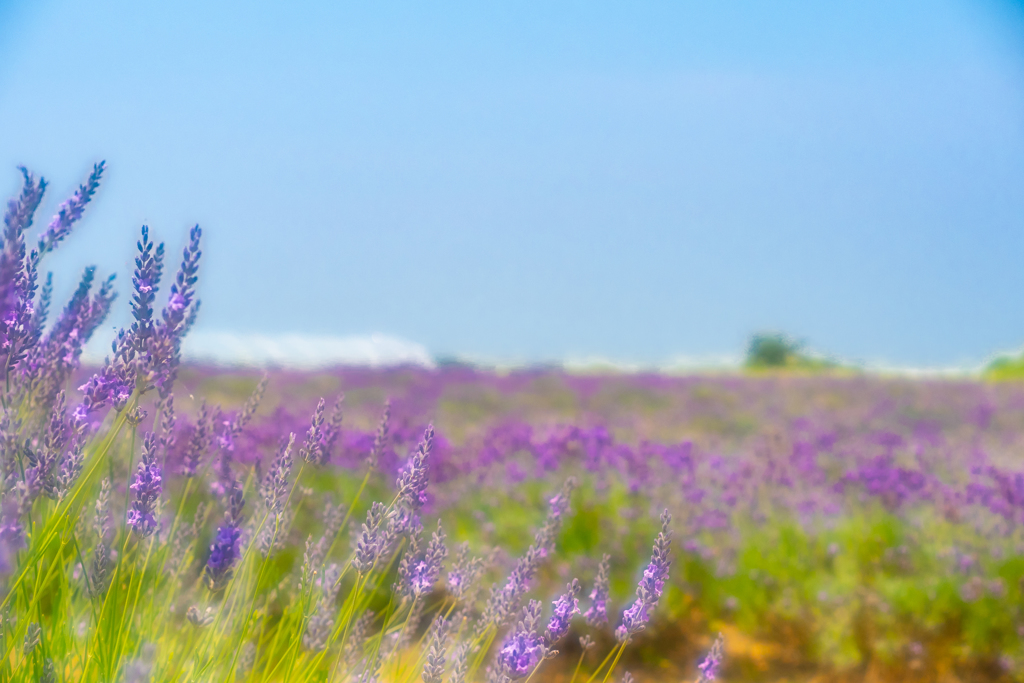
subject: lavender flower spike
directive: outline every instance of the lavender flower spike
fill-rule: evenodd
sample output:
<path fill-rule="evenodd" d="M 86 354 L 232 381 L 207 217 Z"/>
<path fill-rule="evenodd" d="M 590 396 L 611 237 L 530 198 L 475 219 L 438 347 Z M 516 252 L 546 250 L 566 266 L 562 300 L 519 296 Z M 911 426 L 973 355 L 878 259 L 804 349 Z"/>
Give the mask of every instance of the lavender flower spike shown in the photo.
<path fill-rule="evenodd" d="M 384 517 L 385 507 L 380 502 L 374 502 L 367 514 L 367 520 L 363 525 L 356 544 L 355 554 L 353 560 L 353 566 L 359 574 L 364 574 L 372 569 L 382 550 L 381 545 L 382 541 L 380 527 Z"/>
<path fill-rule="evenodd" d="M 415 512 L 426 502 L 426 489 L 428 484 L 427 463 L 431 450 L 434 433 L 433 425 L 431 424 L 426 427 L 423 437 L 416 450 L 400 473 L 397 482 L 398 494 L 401 502 Z"/>
<path fill-rule="evenodd" d="M 380 458 L 387 446 L 391 405 L 390 399 L 386 400 L 383 414 L 379 424 L 373 447 L 370 454 L 367 459 L 368 469 L 373 470 L 377 468 Z"/>
<path fill-rule="evenodd" d="M 524 617 L 506 639 L 498 653 L 498 664 L 503 674 L 514 681 L 530 674 L 539 664 L 547 652 L 543 638 L 535 632 L 536 623 L 539 619 L 541 607 L 539 601 L 531 601 L 529 605 L 524 611 Z"/>
<path fill-rule="evenodd" d="M 724 650 L 724 638 L 720 632 L 716 638 L 710 651 L 703 661 L 698 666 L 700 672 L 697 683 L 710 683 L 716 680 L 717 674 L 723 658 Z"/>
<path fill-rule="evenodd" d="M 323 446 L 324 452 L 323 456 L 326 461 L 330 459 L 333 448 L 335 444 L 341 435 L 342 429 L 344 398 L 344 393 L 340 393 L 335 403 L 330 416 L 327 420 L 323 428 Z"/>
<path fill-rule="evenodd" d="M 158 526 L 154 513 L 156 502 L 162 490 L 162 473 L 156 457 L 157 441 L 155 434 L 148 432 L 144 440 L 142 460 L 139 464 L 134 482 L 130 487 L 135 493 L 135 499 L 127 515 L 127 524 L 137 533 L 144 538 L 152 534 Z"/>
<path fill-rule="evenodd" d="M 553 547 L 564 517 L 568 511 L 571 494 L 576 485 L 575 478 L 568 478 L 559 491 L 549 502 L 549 511 L 546 520 L 535 536 L 534 542 L 517 562 L 502 588 L 494 586 L 479 622 L 481 626 L 489 624 L 500 626 L 507 622 L 517 610 L 521 597 L 527 592 L 529 585 L 541 562 L 548 554 Z"/>
<path fill-rule="evenodd" d="M 447 591 L 454 599 L 458 600 L 462 598 L 473 584 L 482 570 L 484 565 L 483 558 L 469 557 L 469 543 L 464 543 L 459 546 L 454 564 L 448 572 Z"/>
<path fill-rule="evenodd" d="M 439 615 L 434 621 L 431 642 L 422 674 L 423 683 L 442 683 L 445 666 L 445 656 L 449 626 L 444 617 Z"/>
<path fill-rule="evenodd" d="M 661 515 L 662 526 L 654 545 L 651 559 L 637 588 L 637 600 L 623 612 L 622 623 L 616 630 L 615 635 L 619 642 L 625 642 L 634 634 L 644 629 L 650 617 L 650 611 L 658 604 L 670 566 L 669 554 L 671 531 L 669 527 L 671 516 L 667 509 Z"/>
<path fill-rule="evenodd" d="M 204 400 L 200 404 L 195 426 L 183 458 L 183 473 L 185 477 L 192 478 L 196 476 L 201 458 L 210 446 L 212 439 L 212 416 Z"/>
<path fill-rule="evenodd" d="M 148 373 L 151 385 L 157 388 L 161 397 L 166 397 L 171 392 L 180 362 L 180 353 L 182 340 L 194 322 L 199 303 L 195 296 L 195 285 L 198 279 L 198 268 L 201 252 L 199 248 L 201 231 L 198 225 L 191 230 L 189 244 L 184 249 L 182 263 L 171 286 L 168 302 L 162 312 L 162 319 L 156 323 L 156 330 L 149 343 Z"/>
<path fill-rule="evenodd" d="M 69 234 L 74 224 L 81 218 L 85 207 L 89 202 L 98 188 L 101 176 L 105 168 L 105 161 L 94 165 L 93 170 L 85 184 L 80 186 L 73 196 L 61 204 L 57 214 L 52 220 L 46 231 L 40 238 L 37 249 L 33 254 L 33 260 L 37 265 L 40 259 Z"/>
<path fill-rule="evenodd" d="M 219 590 L 224 587 L 231 576 L 234 563 L 238 558 L 237 543 L 241 534 L 241 528 L 229 525 L 219 527 L 215 540 L 211 547 L 211 552 L 205 569 L 207 586 L 213 591 Z"/>
<path fill-rule="evenodd" d="M 311 419 L 311 425 L 307 433 L 305 442 L 300 451 L 300 455 L 305 462 L 321 465 L 326 463 L 326 455 L 323 443 L 324 437 L 322 428 L 325 420 L 325 402 L 322 397 L 318 403 Z"/>
<path fill-rule="evenodd" d="M 421 556 L 418 552 L 404 568 L 406 576 L 399 578 L 404 579 L 403 586 L 415 598 L 419 598 L 431 592 L 441 571 L 443 562 L 448 553 L 445 543 L 446 536 L 439 522 L 437 531 L 433 535 L 426 549 Z"/>
<path fill-rule="evenodd" d="M 610 589 L 609 580 L 609 569 L 610 555 L 605 554 L 602 558 L 595 580 L 594 587 L 589 595 L 591 606 L 583 615 L 588 625 L 597 628 L 604 627 L 608 623 L 607 604 Z"/>
<path fill-rule="evenodd" d="M 288 438 L 281 441 L 277 454 L 271 464 L 261 484 L 259 491 L 268 511 L 272 514 L 276 515 L 282 512 L 288 493 L 288 480 L 292 465 L 291 451 L 295 438 L 294 432 Z"/>
<path fill-rule="evenodd" d="M 141 230 L 141 240 L 137 243 L 138 255 L 135 260 L 136 266 L 132 281 L 134 292 L 132 299 L 132 311 L 135 322 L 132 327 L 133 339 L 140 351 L 145 350 L 145 342 L 152 332 L 153 305 L 162 271 L 164 252 L 164 247 L 162 243 L 154 249 L 154 244 L 149 238 L 149 228 L 144 225 Z"/>
<path fill-rule="evenodd" d="M 577 596 L 581 589 L 580 583 L 576 578 L 567 587 L 567 592 L 553 602 L 553 613 L 548 623 L 546 635 L 547 643 L 552 644 L 559 640 L 568 632 L 573 616 L 580 613 Z"/>

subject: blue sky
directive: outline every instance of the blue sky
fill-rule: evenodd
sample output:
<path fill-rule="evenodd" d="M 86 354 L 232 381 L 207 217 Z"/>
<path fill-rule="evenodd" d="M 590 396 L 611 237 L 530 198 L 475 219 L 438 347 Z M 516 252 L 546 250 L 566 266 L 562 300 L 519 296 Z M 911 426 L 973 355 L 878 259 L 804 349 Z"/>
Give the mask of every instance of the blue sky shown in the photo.
<path fill-rule="evenodd" d="M 1024 343 L 1024 12 L 1019 3 L 954 1 L 409 3 L 0 2 L 0 190 L 17 191 L 16 164 L 26 164 L 52 181 L 51 209 L 101 157 L 110 165 L 107 181 L 81 229 L 52 260 L 60 293 L 70 293 L 78 269 L 91 262 L 119 275 L 123 297 L 114 324 L 125 324 L 132 248 L 143 222 L 177 252 L 191 223 L 201 223 L 207 235 L 200 330 L 279 334 L 353 335 L 380 332 L 421 342 L 434 353 L 539 360 L 589 355 L 639 361 L 739 352 L 752 331 L 778 328 L 843 357 L 923 366 L 969 362 Z"/>

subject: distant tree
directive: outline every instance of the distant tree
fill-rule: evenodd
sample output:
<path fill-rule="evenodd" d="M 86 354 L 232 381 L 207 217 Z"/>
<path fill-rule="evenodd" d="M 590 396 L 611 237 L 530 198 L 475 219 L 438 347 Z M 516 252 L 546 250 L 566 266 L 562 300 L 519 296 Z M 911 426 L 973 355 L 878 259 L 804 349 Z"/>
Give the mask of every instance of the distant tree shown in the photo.
<path fill-rule="evenodd" d="M 746 361 L 747 367 L 758 368 L 784 367 L 792 364 L 800 358 L 802 345 L 782 334 L 774 333 L 760 333 L 752 336 L 748 347 Z"/>

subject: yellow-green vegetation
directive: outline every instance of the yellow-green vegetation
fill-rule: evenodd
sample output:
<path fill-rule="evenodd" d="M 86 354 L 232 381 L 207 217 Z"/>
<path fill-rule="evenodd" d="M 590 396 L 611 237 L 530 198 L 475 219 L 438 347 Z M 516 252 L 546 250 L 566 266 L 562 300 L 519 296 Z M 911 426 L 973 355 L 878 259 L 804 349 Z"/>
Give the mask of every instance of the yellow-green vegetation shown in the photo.
<path fill-rule="evenodd" d="M 982 375 L 984 379 L 991 381 L 1020 381 L 1024 380 L 1024 352 L 1017 355 L 1007 355 L 999 357 L 988 364 L 983 371 Z"/>

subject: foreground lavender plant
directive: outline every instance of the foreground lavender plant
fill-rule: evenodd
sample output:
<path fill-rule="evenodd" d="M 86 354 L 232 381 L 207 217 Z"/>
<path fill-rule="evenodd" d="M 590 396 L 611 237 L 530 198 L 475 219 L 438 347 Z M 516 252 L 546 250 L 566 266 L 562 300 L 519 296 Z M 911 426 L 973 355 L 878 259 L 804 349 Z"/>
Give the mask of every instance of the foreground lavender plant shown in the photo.
<path fill-rule="evenodd" d="M 442 683 L 446 660 L 445 655 L 448 636 L 449 625 L 443 616 L 438 616 L 432 626 L 432 636 L 430 640 L 430 644 L 422 674 L 423 683 Z"/>
<path fill-rule="evenodd" d="M 154 507 L 162 489 L 162 477 L 161 467 L 156 461 L 157 440 L 156 435 L 151 432 L 146 435 L 143 450 L 142 460 L 139 464 L 135 480 L 131 486 L 131 490 L 135 493 L 135 498 L 127 516 L 127 525 L 144 538 L 149 536 L 159 527 L 154 514 Z"/>
<path fill-rule="evenodd" d="M 625 642 L 632 636 L 644 629 L 650 618 L 650 611 L 656 607 L 661 596 L 670 566 L 669 552 L 671 533 L 670 527 L 671 516 L 666 509 L 661 516 L 662 525 L 653 548 L 651 559 L 637 588 L 637 600 L 623 612 L 621 625 L 617 628 L 615 634 L 619 642 Z"/>
<path fill-rule="evenodd" d="M 524 608 L 522 617 L 503 644 L 498 655 L 499 670 L 507 680 L 517 680 L 531 674 L 540 664 L 547 653 L 544 639 L 537 631 L 540 619 L 540 611 L 541 605 L 539 601 L 532 601 Z"/>
<path fill-rule="evenodd" d="M 484 609 L 481 624 L 499 627 L 506 623 L 517 610 L 521 597 L 525 594 L 542 559 L 548 555 L 554 544 L 556 535 L 560 529 L 569 506 L 571 494 L 576 485 L 575 479 L 570 478 L 563 485 L 562 489 L 549 502 L 549 512 L 544 524 L 535 536 L 534 542 L 519 560 L 502 588 L 495 587 Z"/>
<path fill-rule="evenodd" d="M 580 613 L 577 596 L 581 588 L 578 580 L 574 579 L 567 587 L 567 592 L 558 598 L 553 604 L 552 615 L 547 625 L 546 640 L 549 645 L 558 641 L 568 632 L 573 617 Z"/>
<path fill-rule="evenodd" d="M 527 678 L 558 653 L 552 648 L 570 632 L 579 609 L 580 583 L 574 579 L 563 594 L 528 601 L 530 591 L 547 591 L 539 569 L 554 553 L 576 483 L 572 478 L 548 502 L 547 518 L 506 578 L 494 585 L 481 611 L 477 582 L 501 557 L 496 548 L 483 548 L 486 561 L 462 543 L 449 564 L 448 537 L 440 522 L 429 536 L 423 526 L 446 513 L 434 488 L 454 476 L 443 460 L 451 446 L 427 421 L 412 421 L 388 400 L 375 434 L 342 429 L 342 394 L 329 414 L 322 398 L 306 424 L 281 431 L 278 420 L 254 420 L 267 378 L 237 411 L 187 402 L 177 412 L 173 389 L 181 362 L 181 342 L 196 319 L 201 230 L 194 228 L 158 316 L 165 249 L 142 227 L 132 277 L 131 326 L 119 332 L 102 367 L 80 386 L 80 404 L 66 388 L 77 374 L 82 346 L 108 313 L 115 296 L 110 278 L 98 285 L 94 269 L 87 269 L 69 303 L 46 331 L 54 280 L 48 275 L 40 292 L 36 285 L 40 260 L 66 237 L 95 192 L 103 169 L 101 164 L 44 231 L 36 251 L 26 252 L 25 237 L 46 185 L 25 171 L 21 195 L 8 204 L 0 265 L 0 350 L 7 358 L 0 413 L 0 630 L 7 653 L 0 660 L 0 680 L 167 681 L 409 681 L 419 675 L 425 683 L 480 681 L 485 671 L 501 682 Z M 667 517 L 639 595 L 644 607 L 623 623 L 646 623 L 667 574 Z M 608 556 L 600 567 L 587 620 L 600 626 L 608 608 Z M 330 502 L 352 482 L 330 465 L 364 462 L 368 470 L 346 507 Z M 340 531 L 353 514 L 367 517 L 347 549 Z M 395 451 L 416 443 L 402 467 L 395 466 Z M 248 515 L 245 504 L 249 493 L 258 493 Z M 394 474 L 390 491 L 381 475 Z M 295 451 L 306 465 L 293 468 Z"/>

